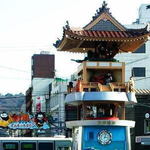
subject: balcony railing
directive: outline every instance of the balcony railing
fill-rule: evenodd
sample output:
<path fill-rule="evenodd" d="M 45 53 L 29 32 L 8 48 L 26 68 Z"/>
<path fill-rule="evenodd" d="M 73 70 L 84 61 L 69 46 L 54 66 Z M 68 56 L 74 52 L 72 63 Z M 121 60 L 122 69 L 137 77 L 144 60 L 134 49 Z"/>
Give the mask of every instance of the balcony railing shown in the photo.
<path fill-rule="evenodd" d="M 116 82 L 112 82 L 107 85 L 103 85 L 100 83 L 96 82 L 92 82 L 84 83 L 85 82 L 78 80 L 80 81 L 77 81 L 74 87 L 68 87 L 68 91 L 69 93 L 72 92 L 92 92 L 96 91 L 94 92 L 99 91 L 112 91 L 125 92 L 129 92 L 129 84 L 127 83 Z"/>
<path fill-rule="evenodd" d="M 120 62 L 105 62 L 97 61 L 99 62 L 93 61 L 86 61 L 82 63 L 78 66 L 78 71 L 79 73 L 82 69 L 83 71 L 83 67 L 90 68 L 112 68 L 110 69 L 114 68 L 118 68 L 118 69 L 123 67 L 124 65 L 124 63 Z"/>

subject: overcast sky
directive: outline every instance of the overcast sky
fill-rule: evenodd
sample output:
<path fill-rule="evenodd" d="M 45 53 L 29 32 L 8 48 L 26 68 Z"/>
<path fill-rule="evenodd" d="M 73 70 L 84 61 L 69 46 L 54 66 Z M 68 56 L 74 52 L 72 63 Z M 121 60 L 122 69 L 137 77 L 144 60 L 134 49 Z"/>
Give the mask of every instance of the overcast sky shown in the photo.
<path fill-rule="evenodd" d="M 77 65 L 76 63 L 70 61 L 71 58 L 76 58 L 80 55 L 71 55 L 67 53 L 57 53 L 55 48 L 53 47 L 53 43 L 56 41 L 57 37 L 62 38 L 62 28 L 65 24 L 66 20 L 68 20 L 71 27 L 82 27 L 91 21 L 92 17 L 96 12 L 96 11 L 101 5 L 103 1 L 101 0 L 0 0 L 0 93 L 4 94 L 7 93 L 24 93 L 28 89 L 31 84 L 31 59 L 32 55 L 41 51 L 48 51 L 51 53 L 56 53 L 56 70 L 56 74 L 60 77 L 68 77 L 74 70 Z M 149 0 L 106 0 L 112 14 L 121 24 L 130 24 L 135 21 L 138 17 L 138 9 L 141 4 L 149 4 L 150 2 Z"/>

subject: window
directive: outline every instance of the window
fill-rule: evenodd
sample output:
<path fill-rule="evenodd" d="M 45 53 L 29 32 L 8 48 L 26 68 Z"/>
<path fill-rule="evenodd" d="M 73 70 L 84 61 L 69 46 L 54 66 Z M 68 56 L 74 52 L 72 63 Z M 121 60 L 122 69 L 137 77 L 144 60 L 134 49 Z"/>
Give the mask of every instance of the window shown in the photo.
<path fill-rule="evenodd" d="M 43 142 L 44 143 L 39 143 L 38 146 L 39 146 L 39 150 L 53 150 L 54 148 L 53 147 L 53 143 L 49 143 Z"/>
<path fill-rule="evenodd" d="M 21 145 L 21 150 L 36 150 L 36 143 L 28 142 L 22 142 Z"/>
<path fill-rule="evenodd" d="M 146 9 L 150 9 L 150 5 L 148 5 L 147 4 Z"/>
<path fill-rule="evenodd" d="M 68 147 L 58 147 L 57 150 L 70 150 L 70 148 Z"/>
<path fill-rule="evenodd" d="M 89 140 L 93 140 L 94 138 L 94 133 L 93 132 L 89 132 Z"/>
<path fill-rule="evenodd" d="M 145 77 L 145 67 L 134 67 L 132 70 L 132 76 L 135 77 Z"/>
<path fill-rule="evenodd" d="M 150 120 L 149 119 L 145 119 L 144 122 L 144 132 L 145 134 L 149 134 L 150 132 Z"/>
<path fill-rule="evenodd" d="M 18 150 L 18 143 L 6 142 L 4 142 L 3 145 L 3 149 L 6 150 Z"/>
<path fill-rule="evenodd" d="M 146 48 L 145 44 L 144 44 L 140 47 L 134 52 L 132 53 L 145 53 L 147 51 L 145 50 Z"/>

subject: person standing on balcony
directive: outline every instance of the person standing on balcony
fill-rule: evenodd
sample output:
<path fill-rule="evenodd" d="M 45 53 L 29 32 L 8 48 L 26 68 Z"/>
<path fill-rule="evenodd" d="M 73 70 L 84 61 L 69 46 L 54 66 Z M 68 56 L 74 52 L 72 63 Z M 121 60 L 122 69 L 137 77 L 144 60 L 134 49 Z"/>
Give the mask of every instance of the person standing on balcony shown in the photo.
<path fill-rule="evenodd" d="M 133 77 L 131 76 L 129 81 L 128 82 L 128 86 L 127 84 L 128 88 L 129 93 L 130 92 L 134 92 L 134 89 L 135 85 Z"/>
<path fill-rule="evenodd" d="M 107 73 L 105 77 L 105 85 L 109 85 L 109 83 L 113 81 L 113 77 L 112 77 L 111 73 Z"/>

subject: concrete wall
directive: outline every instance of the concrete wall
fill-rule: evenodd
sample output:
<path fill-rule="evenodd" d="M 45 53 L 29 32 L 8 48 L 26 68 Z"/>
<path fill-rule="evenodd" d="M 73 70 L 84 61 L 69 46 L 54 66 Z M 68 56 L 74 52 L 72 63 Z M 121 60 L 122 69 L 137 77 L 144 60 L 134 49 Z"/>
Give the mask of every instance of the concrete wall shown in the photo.
<path fill-rule="evenodd" d="M 149 65 L 150 59 L 150 42 L 149 40 L 146 44 L 146 53 L 134 53 L 118 54 L 116 57 L 116 59 L 120 60 L 118 61 L 126 62 L 125 80 L 128 81 L 130 76 L 132 75 L 132 68 L 135 67 L 145 67 L 146 69 L 146 76 L 144 77 L 137 77 L 133 78 L 135 79 L 135 84 L 136 88 L 143 89 L 150 89 L 150 69 Z"/>
<path fill-rule="evenodd" d="M 32 83 L 33 90 L 32 93 L 32 98 L 33 102 L 32 107 L 32 112 L 36 112 L 36 106 L 37 104 L 40 100 L 37 99 L 41 99 L 41 111 L 46 112 L 46 99 L 48 98 L 49 92 L 49 87 L 50 83 L 54 80 L 53 79 L 41 78 L 33 78 Z"/>
<path fill-rule="evenodd" d="M 54 78 L 55 74 L 55 57 L 54 55 L 46 54 L 36 54 L 32 56 L 32 78 L 38 78 L 36 77 L 43 78 Z"/>
<path fill-rule="evenodd" d="M 150 4 L 142 4 L 139 9 L 139 22 L 140 24 L 145 23 L 143 24 L 150 22 Z"/>
<path fill-rule="evenodd" d="M 145 77 L 137 77 L 133 78 L 135 79 L 135 87 L 139 89 L 150 89 L 150 65 L 149 67 L 150 63 L 149 64 L 150 60 L 150 38 L 146 43 L 146 52 L 144 53 L 125 53 L 117 54 L 115 58 L 120 61 L 123 62 L 127 63 L 126 64 L 125 80 L 128 81 L 130 76 L 132 75 L 132 68 L 135 67 L 145 67 L 146 71 L 146 73 Z M 145 24 L 139 24 L 135 23 L 133 24 L 124 26 L 127 28 L 134 29 L 144 28 L 147 25 Z M 147 17 L 149 17 L 149 23 L 150 21 L 150 13 L 146 15 L 148 16 L 146 17 L 145 15 L 146 20 L 144 21 L 147 21 Z M 140 16 L 142 17 L 141 14 Z M 142 10 L 141 11 L 142 13 Z"/>
<path fill-rule="evenodd" d="M 50 100 L 50 107 L 52 115 L 55 120 L 59 122 L 64 122 L 65 120 L 65 95 L 67 91 L 67 81 L 58 81 L 58 83 L 55 79 L 54 82 L 52 84 L 52 88 Z"/>

